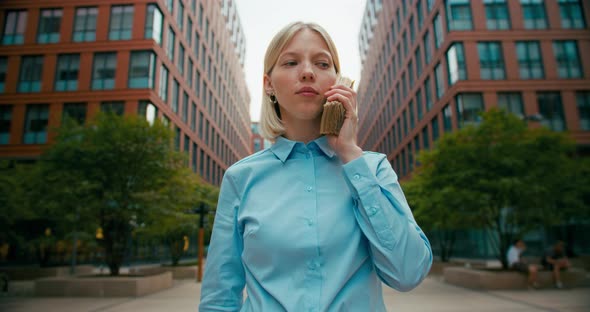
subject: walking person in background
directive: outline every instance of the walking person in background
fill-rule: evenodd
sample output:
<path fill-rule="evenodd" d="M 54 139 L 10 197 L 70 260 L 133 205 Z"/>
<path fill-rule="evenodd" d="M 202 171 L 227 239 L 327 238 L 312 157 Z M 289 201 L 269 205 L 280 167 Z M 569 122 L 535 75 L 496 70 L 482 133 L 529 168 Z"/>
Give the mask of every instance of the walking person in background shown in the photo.
<path fill-rule="evenodd" d="M 541 260 L 542 264 L 546 270 L 552 271 L 555 284 L 555 287 L 560 289 L 563 288 L 563 284 L 561 280 L 561 271 L 568 269 L 571 265 L 565 253 L 563 241 L 557 241 L 554 245 L 546 250 L 542 259 Z"/>
<path fill-rule="evenodd" d="M 522 258 L 522 254 L 526 248 L 526 245 L 522 239 L 516 239 L 513 244 L 509 249 L 507 253 L 507 259 L 508 267 L 511 269 L 528 274 L 528 284 L 529 288 L 538 288 L 539 286 L 537 281 L 537 277 L 538 269 L 536 265 L 527 263 L 527 261 Z"/>
<path fill-rule="evenodd" d="M 382 295 L 381 282 L 400 291 L 410 291 L 424 279 L 432 263 L 432 253 L 429 241 L 416 223 L 392 168 L 385 155 L 372 152 L 365 152 L 357 145 L 357 95 L 349 86 L 334 85 L 341 70 L 334 42 L 323 28 L 315 24 L 298 22 L 288 25 L 277 33 L 267 49 L 264 62 L 264 97 L 261 116 L 261 129 L 264 136 L 275 143 L 271 147 L 241 160 L 230 167 L 223 178 L 201 292 L 200 311 L 386 311 Z M 323 106 L 326 101 L 340 101 L 346 110 L 346 117 L 338 135 L 320 135 L 320 124 Z M 243 300 L 244 287 L 248 296 Z"/>

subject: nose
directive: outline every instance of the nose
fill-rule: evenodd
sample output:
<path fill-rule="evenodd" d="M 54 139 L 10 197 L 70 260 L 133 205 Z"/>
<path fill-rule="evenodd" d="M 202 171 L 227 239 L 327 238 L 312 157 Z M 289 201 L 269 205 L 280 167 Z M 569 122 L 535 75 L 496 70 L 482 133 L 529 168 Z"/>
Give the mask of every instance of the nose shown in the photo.
<path fill-rule="evenodd" d="M 315 74 L 313 71 L 313 69 L 310 63 L 306 62 L 305 62 L 301 71 L 300 75 L 300 79 L 303 81 L 314 81 L 315 79 Z"/>

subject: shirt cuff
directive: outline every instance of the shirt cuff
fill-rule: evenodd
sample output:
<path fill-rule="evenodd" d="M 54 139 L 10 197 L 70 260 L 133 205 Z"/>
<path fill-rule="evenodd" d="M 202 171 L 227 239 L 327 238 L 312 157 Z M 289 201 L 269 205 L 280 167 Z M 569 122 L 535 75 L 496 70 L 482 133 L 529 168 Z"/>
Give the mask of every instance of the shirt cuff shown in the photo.
<path fill-rule="evenodd" d="M 343 165 L 344 172 L 346 176 L 356 192 L 359 197 L 364 195 L 378 185 L 377 179 L 375 173 L 371 169 L 367 161 L 367 155 L 366 153 L 361 156 Z"/>

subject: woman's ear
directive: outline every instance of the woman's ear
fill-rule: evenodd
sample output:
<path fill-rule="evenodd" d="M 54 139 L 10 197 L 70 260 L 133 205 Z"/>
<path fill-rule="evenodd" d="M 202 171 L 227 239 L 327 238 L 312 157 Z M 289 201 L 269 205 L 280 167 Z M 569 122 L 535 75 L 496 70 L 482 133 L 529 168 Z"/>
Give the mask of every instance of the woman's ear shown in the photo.
<path fill-rule="evenodd" d="M 269 95 L 273 94 L 274 93 L 274 89 L 270 80 L 270 78 L 266 73 L 263 78 L 264 89 L 266 94 Z"/>

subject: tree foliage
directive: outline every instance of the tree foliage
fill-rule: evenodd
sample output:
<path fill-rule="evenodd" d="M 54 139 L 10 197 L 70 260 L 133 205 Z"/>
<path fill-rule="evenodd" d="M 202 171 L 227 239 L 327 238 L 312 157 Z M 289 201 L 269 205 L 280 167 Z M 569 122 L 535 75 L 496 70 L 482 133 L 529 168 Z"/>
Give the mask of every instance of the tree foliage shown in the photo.
<path fill-rule="evenodd" d="M 136 117 L 121 117 L 108 114 L 99 116 L 87 126 L 81 126 L 74 123 L 65 123 L 57 132 L 56 142 L 48 148 L 39 162 L 46 182 L 52 186 L 40 198 L 57 214 L 65 215 L 76 224 L 88 226 L 92 232 L 98 225 L 103 231 L 103 237 L 100 241 L 105 253 L 105 260 L 110 270 L 111 275 L 118 275 L 120 266 L 124 259 L 130 236 L 137 227 L 158 215 L 166 216 L 171 213 L 171 206 L 181 202 L 190 201 L 188 190 L 183 188 L 187 182 L 181 180 L 186 177 L 182 155 L 174 150 L 171 144 L 172 133 L 169 129 L 158 123 L 151 126 L 143 119 Z M 146 196 L 149 192 L 156 193 L 163 189 L 183 191 L 167 198 Z"/>
<path fill-rule="evenodd" d="M 578 173 L 580 165 L 587 171 L 588 162 L 573 158 L 575 144 L 567 134 L 554 132 L 544 128 L 529 129 L 526 123 L 515 116 L 504 111 L 492 110 L 482 114 L 482 122 L 477 125 L 471 125 L 444 136 L 438 142 L 436 148 L 420 153 L 419 158 L 422 165 L 410 183 L 408 196 L 416 209 L 415 214 L 420 223 L 432 229 L 450 231 L 467 228 L 483 228 L 489 230 L 497 258 L 506 266 L 504 254 L 513 238 L 523 235 L 535 227 L 562 222 L 573 213 L 588 218 L 582 194 L 587 194 L 587 186 L 578 183 L 586 178 Z"/>

